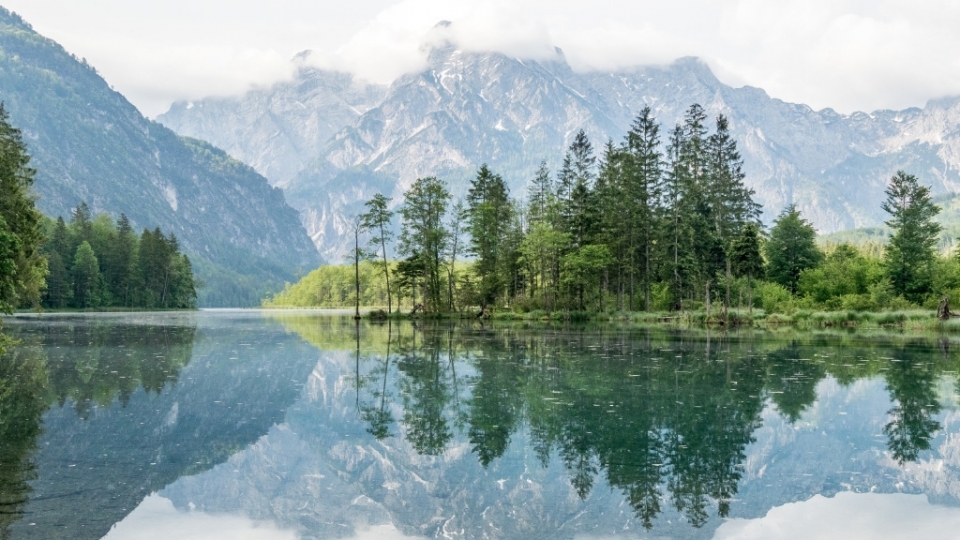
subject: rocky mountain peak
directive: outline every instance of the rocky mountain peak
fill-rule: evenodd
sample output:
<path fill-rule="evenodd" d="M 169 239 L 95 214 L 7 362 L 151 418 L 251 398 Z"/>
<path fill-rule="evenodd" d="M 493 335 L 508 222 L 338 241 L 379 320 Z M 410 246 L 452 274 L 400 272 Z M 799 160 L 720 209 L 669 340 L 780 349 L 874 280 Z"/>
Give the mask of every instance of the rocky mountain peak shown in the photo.
<path fill-rule="evenodd" d="M 662 126 L 662 138 L 694 102 L 702 105 L 709 116 L 708 126 L 720 112 L 728 117 L 744 158 L 748 185 L 755 190 L 769 221 L 787 204 L 796 203 L 823 233 L 882 222 L 879 206 L 887 180 L 899 167 L 917 173 L 939 193 L 960 189 L 960 106 L 957 99 L 932 101 L 925 109 L 844 115 L 772 98 L 759 88 L 734 88 L 720 81 L 706 62 L 689 56 L 668 64 L 605 72 L 574 72 L 559 48 L 551 58 L 528 59 L 497 52 L 479 52 L 456 46 L 455 25 L 445 22 L 436 25 L 425 42 L 430 48 L 425 69 L 399 77 L 388 87 L 357 91 L 356 87 L 328 85 L 311 94 L 295 85 L 280 85 L 268 92 L 234 99 L 235 106 L 211 115 L 210 108 L 197 108 L 160 119 L 181 132 L 210 139 L 253 165 L 285 189 L 287 198 L 298 211 L 322 254 L 334 261 L 347 249 L 341 236 L 346 217 L 378 190 L 399 199 L 406 188 L 419 176 L 436 175 L 447 180 L 454 194 L 462 194 L 477 166 L 485 162 L 506 178 L 513 193 L 520 195 L 542 159 L 555 171 L 571 138 L 582 128 L 599 149 L 608 138 L 619 142 L 640 110 L 649 105 Z M 317 121 L 325 120 L 330 130 L 308 133 L 299 127 L 300 104 L 307 106 Z M 331 102 L 351 104 L 348 113 L 318 104 Z M 233 132 L 244 134 L 242 149 L 234 143 Z M 207 126 L 202 135 L 189 130 L 199 125 Z M 290 131 L 304 133 L 294 140 L 286 136 Z M 333 77 L 319 69 L 316 78 Z"/>

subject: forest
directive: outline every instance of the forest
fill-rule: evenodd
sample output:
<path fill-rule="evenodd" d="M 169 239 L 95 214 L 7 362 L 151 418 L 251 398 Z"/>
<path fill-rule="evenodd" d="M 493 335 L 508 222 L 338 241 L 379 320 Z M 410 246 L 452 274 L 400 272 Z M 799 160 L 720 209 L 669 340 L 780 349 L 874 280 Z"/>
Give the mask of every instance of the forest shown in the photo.
<path fill-rule="evenodd" d="M 942 296 L 960 294 L 960 259 L 937 252 L 942 227 L 934 220 L 940 209 L 916 177 L 901 171 L 889 180 L 884 208 L 890 233 L 885 244 L 817 246 L 817 232 L 793 204 L 780 211 L 768 232 L 761 221 L 761 208 L 744 182 L 743 164 L 726 117 L 719 115 L 710 130 L 704 109 L 695 103 L 686 112 L 684 123 L 674 126 L 664 138 L 649 106 L 641 112 L 620 144 L 608 141 L 598 153 L 582 130 L 568 148 L 556 176 L 543 163 L 522 198 L 512 197 L 503 178 L 483 164 L 472 180 L 465 198 L 454 200 L 446 183 L 435 176 L 417 179 L 393 212 L 390 199 L 378 193 L 356 219 L 350 266 L 322 267 L 264 302 L 264 306 L 335 307 L 359 304 L 393 310 L 394 301 L 428 313 L 461 312 L 565 313 L 701 311 L 718 318 L 759 308 L 768 313 L 790 313 L 801 309 L 873 311 L 936 307 Z M 401 224 L 396 240 L 391 228 L 396 216 Z"/>
<path fill-rule="evenodd" d="M 124 214 L 115 222 L 106 214 L 92 215 L 86 203 L 81 203 L 74 211 L 69 225 L 59 216 L 56 221 L 44 219 L 45 242 L 42 250 L 47 260 L 48 272 L 41 302 L 43 308 L 113 308 L 188 309 L 196 307 L 197 292 L 190 261 L 180 250 L 175 235 L 166 236 L 158 227 L 152 231 L 145 229 L 138 237 Z"/>

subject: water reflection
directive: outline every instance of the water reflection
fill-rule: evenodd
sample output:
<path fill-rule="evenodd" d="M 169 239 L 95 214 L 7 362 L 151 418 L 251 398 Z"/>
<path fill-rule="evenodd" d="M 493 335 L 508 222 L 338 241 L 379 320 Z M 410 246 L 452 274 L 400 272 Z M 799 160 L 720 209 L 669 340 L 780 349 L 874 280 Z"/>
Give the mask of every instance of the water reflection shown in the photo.
<path fill-rule="evenodd" d="M 953 468 L 960 450 L 955 384 L 959 363 L 949 341 L 838 334 L 734 334 L 634 329 L 382 324 L 281 314 L 267 319 L 204 313 L 195 319 L 132 324 L 94 318 L 13 324 L 24 344 L 0 363 L 0 532 L 10 538 L 99 538 L 120 521 L 114 533 L 150 529 L 149 520 L 196 525 L 197 535 L 250 528 L 281 537 L 352 537 L 366 530 L 406 536 L 488 538 L 616 536 L 645 528 L 654 536 L 708 539 L 726 518 L 732 525 L 820 494 L 836 502 L 840 491 L 873 489 L 936 494 L 939 502 L 960 503 L 960 481 Z M 720 529 L 717 534 L 767 529 Z"/>
<path fill-rule="evenodd" d="M 389 324 L 382 353 L 367 353 L 362 362 L 376 366 L 358 377 L 359 418 L 378 439 L 401 433 L 418 454 L 440 456 L 459 435 L 466 438 L 480 465 L 485 468 L 504 454 L 517 430 L 528 429 L 529 442 L 545 468 L 553 458 L 562 461 L 577 496 L 586 500 L 601 475 L 607 485 L 620 489 L 641 523 L 649 530 L 667 503 L 696 528 L 706 523 L 712 514 L 725 518 L 738 492 L 746 456 L 766 403 L 771 402 L 786 422 L 796 423 L 817 399 L 816 388 L 828 376 L 846 384 L 865 378 L 883 377 L 893 405 L 883 431 L 892 458 L 901 464 L 917 460 L 940 428 L 937 378 L 956 370 L 954 356 L 926 341 L 879 337 L 869 340 L 816 336 L 777 340 L 648 331 L 590 332 L 574 329 L 560 332 L 429 326 L 410 339 L 399 339 Z M 401 429 L 392 429 L 391 399 L 399 404 Z M 397 362 L 394 389 L 389 384 L 390 362 Z M 369 328 L 367 332 L 383 340 L 383 329 Z M 467 372 L 458 382 L 457 369 Z"/>
<path fill-rule="evenodd" d="M 149 495 L 181 477 L 207 470 L 249 445 L 283 417 L 285 408 L 295 400 L 316 359 L 302 355 L 305 348 L 278 328 L 265 327 L 258 317 L 250 329 L 250 321 L 222 321 L 198 331 L 196 319 L 173 314 L 156 316 L 132 323 L 113 317 L 45 317 L 38 321 L 5 323 L 5 330 L 12 330 L 22 343 L 0 361 L 0 431 L 0 464 L 3 538 L 99 538 Z M 274 359 L 282 360 L 286 352 L 295 356 L 292 362 L 281 362 L 268 373 L 263 373 Z"/>

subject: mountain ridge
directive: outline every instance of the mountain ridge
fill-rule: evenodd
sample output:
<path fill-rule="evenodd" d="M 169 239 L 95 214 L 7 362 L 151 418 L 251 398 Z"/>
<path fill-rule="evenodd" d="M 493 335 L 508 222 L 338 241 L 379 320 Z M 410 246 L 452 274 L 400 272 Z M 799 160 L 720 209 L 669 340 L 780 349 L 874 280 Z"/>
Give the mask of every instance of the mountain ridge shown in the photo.
<path fill-rule="evenodd" d="M 887 181 L 898 168 L 916 174 L 938 194 L 960 191 L 960 97 L 932 98 L 925 107 L 844 114 L 828 108 L 820 110 L 770 97 L 764 89 L 748 86 L 735 88 L 720 81 L 704 61 L 686 56 L 666 65 L 642 66 L 611 72 L 574 72 L 560 50 L 552 59 L 528 60 L 494 52 L 466 52 L 447 42 L 431 49 L 425 69 L 403 75 L 390 84 L 378 102 L 336 131 L 294 176 L 283 178 L 284 191 L 320 251 L 331 261 L 349 250 L 345 236 L 350 216 L 360 211 L 362 202 L 378 190 L 394 197 L 395 205 L 411 182 L 419 176 L 436 175 L 447 180 L 455 194 L 464 194 L 467 181 L 483 162 L 505 177 L 514 195 L 519 197 L 542 159 L 555 171 L 572 136 L 583 128 L 598 149 L 606 140 L 620 141 L 641 107 L 649 105 L 660 123 L 662 139 L 692 103 L 700 103 L 711 117 L 726 115 L 744 158 L 747 183 L 765 208 L 764 220 L 769 223 L 785 205 L 796 203 L 822 233 L 878 224 L 884 219 L 879 207 Z M 197 107 L 161 115 L 158 120 L 187 136 L 198 121 L 210 126 L 225 125 L 235 120 L 203 112 L 211 108 Z M 283 90 L 264 90 L 232 98 L 208 98 L 203 104 L 238 103 L 255 109 L 254 95 L 280 95 Z M 262 164 L 275 159 L 270 147 L 247 147 L 243 159 Z M 262 137 L 254 123 L 246 125 L 251 137 Z M 217 134 L 213 129 L 203 134 L 217 144 Z"/>
<path fill-rule="evenodd" d="M 294 278 L 298 267 L 309 269 L 321 262 L 295 212 L 286 202 L 283 194 L 252 169 L 205 142 L 184 139 L 159 123 L 147 119 L 89 65 L 49 39 L 37 33 L 16 14 L 0 7 L 0 101 L 5 102 L 12 124 L 20 128 L 37 174 L 33 188 L 38 197 L 37 206 L 45 215 L 69 217 L 73 208 L 85 201 L 95 213 L 106 212 L 115 218 L 124 212 L 137 229 L 158 227 L 176 235 L 206 286 L 199 291 L 201 305 L 257 305 L 263 294 Z"/>

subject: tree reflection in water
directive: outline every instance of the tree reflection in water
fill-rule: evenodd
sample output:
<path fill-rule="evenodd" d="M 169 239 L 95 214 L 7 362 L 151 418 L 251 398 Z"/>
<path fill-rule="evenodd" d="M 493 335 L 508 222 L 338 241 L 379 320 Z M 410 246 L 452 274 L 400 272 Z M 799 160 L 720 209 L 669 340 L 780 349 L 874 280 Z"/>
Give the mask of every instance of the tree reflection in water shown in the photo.
<path fill-rule="evenodd" d="M 20 519 L 31 490 L 28 483 L 36 478 L 32 460 L 41 431 L 41 417 L 54 403 L 61 407 L 71 401 L 79 417 L 86 419 L 94 406 L 106 406 L 117 400 L 124 406 L 138 388 L 159 394 L 166 385 L 175 383 L 181 369 L 190 361 L 195 329 L 191 327 L 169 327 L 53 324 L 39 332 L 21 337 L 21 343 L 0 359 L 0 538 L 5 538 L 11 524 Z"/>
<path fill-rule="evenodd" d="M 483 468 L 504 455 L 517 431 L 526 430 L 529 444 L 544 468 L 555 458 L 564 464 L 575 492 L 586 499 L 601 473 L 608 484 L 621 490 L 643 525 L 650 529 L 666 503 L 671 505 L 695 527 L 703 526 L 712 514 L 727 516 L 743 475 L 747 448 L 761 424 L 761 414 L 768 401 L 787 422 L 797 422 L 816 399 L 816 386 L 828 375 L 845 385 L 864 377 L 884 377 L 894 405 L 885 431 L 891 456 L 900 463 L 916 460 L 941 426 L 934 417 L 940 410 L 936 394 L 936 378 L 955 363 L 950 354 L 935 355 L 927 342 L 895 342 L 890 339 L 831 341 L 813 335 L 786 341 L 645 330 L 606 333 L 568 328 L 563 331 L 426 327 L 412 339 L 388 338 L 388 356 L 370 359 L 381 364 L 363 376 L 371 382 L 360 415 L 376 438 L 389 437 L 391 392 L 388 383 L 391 346 L 397 359 L 396 390 L 402 410 L 402 434 L 419 454 L 442 455 L 460 427 Z M 461 372 L 470 372 L 457 384 L 457 363 Z"/>

